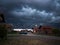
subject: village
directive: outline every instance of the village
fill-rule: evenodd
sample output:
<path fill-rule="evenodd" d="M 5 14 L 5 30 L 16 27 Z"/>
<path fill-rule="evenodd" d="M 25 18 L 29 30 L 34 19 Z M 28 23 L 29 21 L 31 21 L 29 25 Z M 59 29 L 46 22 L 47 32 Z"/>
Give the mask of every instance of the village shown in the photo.
<path fill-rule="evenodd" d="M 17 32 L 15 33 L 24 34 L 25 33 L 26 35 L 29 31 L 30 32 L 34 34 L 38 34 L 49 35 L 55 35 L 53 34 L 58 33 L 59 35 L 59 31 L 56 29 L 50 26 L 44 25 L 46 26 L 42 25 L 38 26 L 37 24 L 33 27 L 31 29 L 25 28 L 27 29 L 18 29 L 12 28 L 15 26 L 13 24 L 5 23 L 4 15 L 2 14 L 0 14 L 0 26 L 1 26 L 5 27 L 8 31 L 8 33 L 9 33 L 13 32 L 11 33 Z M 56 32 L 54 31 L 57 30 Z"/>
<path fill-rule="evenodd" d="M 23 34 L 26 33 L 26 35 L 28 31 L 29 32 L 36 34 L 47 34 L 51 35 L 52 33 L 52 27 L 44 26 L 39 26 L 39 28 L 36 24 L 32 29 L 14 29 L 12 30 Z"/>

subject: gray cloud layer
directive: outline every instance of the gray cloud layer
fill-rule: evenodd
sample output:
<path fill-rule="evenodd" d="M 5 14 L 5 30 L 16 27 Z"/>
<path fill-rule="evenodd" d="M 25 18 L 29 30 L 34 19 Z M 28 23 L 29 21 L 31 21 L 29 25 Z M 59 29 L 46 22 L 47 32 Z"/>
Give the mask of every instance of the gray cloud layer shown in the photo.
<path fill-rule="evenodd" d="M 0 0 L 0 14 L 2 12 L 6 15 L 8 16 L 6 16 L 7 22 L 12 23 L 16 23 L 13 25 L 19 25 L 22 26 L 22 24 L 24 28 L 26 24 L 27 26 L 27 27 L 32 24 L 36 24 L 41 25 L 39 24 L 48 25 L 50 24 L 50 26 L 52 22 L 54 24 L 55 23 L 60 23 L 59 19 L 60 21 L 60 0 Z M 15 20 L 15 18 L 16 18 L 16 19 Z M 57 25 L 58 25 L 59 24 L 57 24 Z M 18 26 L 18 27 L 19 27 L 20 26 Z"/>

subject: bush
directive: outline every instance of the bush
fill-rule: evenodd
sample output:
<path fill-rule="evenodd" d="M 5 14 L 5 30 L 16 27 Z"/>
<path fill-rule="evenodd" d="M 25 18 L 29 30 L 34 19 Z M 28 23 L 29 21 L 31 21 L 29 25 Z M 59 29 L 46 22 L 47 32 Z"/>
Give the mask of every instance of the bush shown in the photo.
<path fill-rule="evenodd" d="M 56 36 L 60 36 L 60 30 L 58 29 L 53 29 L 53 34 Z"/>
<path fill-rule="evenodd" d="M 0 24 L 0 38 L 3 39 L 7 39 L 7 28 L 6 30 L 5 26 L 1 26 Z"/>

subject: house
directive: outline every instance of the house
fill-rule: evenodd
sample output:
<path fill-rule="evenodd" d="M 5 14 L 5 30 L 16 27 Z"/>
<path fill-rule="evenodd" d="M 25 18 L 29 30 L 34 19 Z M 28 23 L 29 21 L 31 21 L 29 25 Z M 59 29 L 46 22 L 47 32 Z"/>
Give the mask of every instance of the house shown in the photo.
<path fill-rule="evenodd" d="M 41 33 L 48 34 L 52 34 L 52 30 L 53 28 L 49 26 L 42 26 L 41 29 L 39 29 Z"/>
<path fill-rule="evenodd" d="M 39 26 L 41 27 L 35 26 L 33 29 L 34 34 L 35 33 L 44 34 L 52 34 L 52 30 L 53 28 L 49 26 Z"/>

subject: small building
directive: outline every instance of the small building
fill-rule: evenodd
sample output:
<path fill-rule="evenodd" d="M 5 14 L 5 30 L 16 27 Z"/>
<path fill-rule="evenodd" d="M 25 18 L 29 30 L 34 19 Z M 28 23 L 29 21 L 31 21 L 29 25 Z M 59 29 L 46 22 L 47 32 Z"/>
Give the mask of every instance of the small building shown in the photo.
<path fill-rule="evenodd" d="M 33 33 L 44 34 L 52 34 L 52 30 L 53 28 L 49 26 L 39 26 L 38 28 L 37 24 L 33 29 Z"/>
<path fill-rule="evenodd" d="M 49 26 L 43 26 L 39 29 L 40 31 L 40 33 L 45 34 L 52 34 L 52 30 L 53 28 Z"/>

